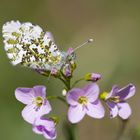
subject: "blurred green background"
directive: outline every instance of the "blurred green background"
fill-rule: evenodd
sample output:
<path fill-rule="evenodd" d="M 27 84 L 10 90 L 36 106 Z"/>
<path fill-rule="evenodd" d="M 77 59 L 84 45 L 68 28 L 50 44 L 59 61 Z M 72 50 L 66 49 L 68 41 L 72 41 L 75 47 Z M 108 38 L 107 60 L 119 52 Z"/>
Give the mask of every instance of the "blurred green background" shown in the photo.
<path fill-rule="evenodd" d="M 133 113 L 127 126 L 123 140 L 140 140 L 140 121 L 139 102 L 140 94 L 139 96 L 140 87 L 139 89 L 140 81 L 140 38 L 140 0 L 85 0 L 8 0 L 0 0 L 0 28 L 6 22 L 12 20 L 18 20 L 22 22 L 30 21 L 32 23 L 40 25 L 44 30 L 48 30 L 52 32 L 56 42 L 60 49 L 66 50 L 69 47 L 77 46 L 89 38 L 93 38 L 95 42 L 81 49 L 77 52 L 77 61 L 78 67 L 74 74 L 75 79 L 82 77 L 86 72 L 98 72 L 102 74 L 102 79 L 99 83 L 102 92 L 103 90 L 109 91 L 114 84 L 117 84 L 121 87 L 131 82 L 135 84 L 137 89 L 136 95 L 129 102 L 132 107 Z M 47 86 L 47 95 L 60 95 L 62 90 L 63 86 L 58 80 L 51 79 L 48 84 L 46 78 L 26 68 L 17 67 L 13 67 L 6 56 L 2 41 L 2 36 L 1 34 L 0 44 L 1 48 L 0 53 L 0 140 L 43 140 L 44 138 L 33 133 L 30 125 L 23 121 L 20 112 L 24 106 L 15 99 L 14 94 L 14 90 L 18 87 L 31 87 L 35 85 L 40 85 L 42 84 Z M 78 130 L 77 134 L 78 140 L 114 140 L 114 139 L 119 128 L 119 120 L 116 118 L 110 120 L 106 111 L 106 117 L 101 120 L 97 120 L 87 117 L 85 117 L 83 121 L 78 124 Z M 64 107 L 64 104 L 58 101 L 52 101 L 51 103 L 53 107 L 53 115 L 58 115 L 60 119 L 64 119 L 68 109 Z M 62 131 L 62 123 L 57 127 L 58 135 L 57 140 L 67 140 Z M 83 86 L 86 83 L 80 83 L 79 87 Z M 129 135 L 134 132 L 133 138 Z"/>

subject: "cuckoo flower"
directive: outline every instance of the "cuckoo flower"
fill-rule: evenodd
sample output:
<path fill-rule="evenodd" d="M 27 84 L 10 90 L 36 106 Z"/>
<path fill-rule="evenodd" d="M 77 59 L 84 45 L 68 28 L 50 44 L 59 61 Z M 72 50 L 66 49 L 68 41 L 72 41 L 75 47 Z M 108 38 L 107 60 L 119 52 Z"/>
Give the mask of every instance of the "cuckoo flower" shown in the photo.
<path fill-rule="evenodd" d="M 43 135 L 46 139 L 55 139 L 57 135 L 55 128 L 55 124 L 53 120 L 52 122 L 52 120 L 41 117 L 42 118 L 37 118 L 34 123 L 33 126 L 33 131 L 37 134 Z"/>
<path fill-rule="evenodd" d="M 121 89 L 120 90 L 117 86 L 113 86 L 113 87 L 110 93 L 108 93 L 104 92 L 101 96 L 102 99 L 104 97 L 105 100 L 108 107 L 109 107 L 110 111 L 110 117 L 113 118 L 117 116 L 118 115 L 123 119 L 128 119 L 128 118 L 131 114 L 131 109 L 128 103 L 126 103 L 126 100 L 133 96 L 135 93 L 135 86 L 132 84 L 128 84 L 128 85 Z"/>
<path fill-rule="evenodd" d="M 33 124 L 36 118 L 43 116 L 41 115 L 47 114 L 51 111 L 51 107 L 49 103 L 46 99 L 46 87 L 44 86 L 35 86 L 32 88 L 17 88 L 15 91 L 15 95 L 17 100 L 18 100 L 24 104 L 28 105 L 23 109 L 22 114 L 23 117 L 25 121 L 29 122 L 29 123 Z"/>
<path fill-rule="evenodd" d="M 68 102 L 70 106 L 68 112 L 68 118 L 71 123 L 77 123 L 82 120 L 85 115 L 86 114 L 94 118 L 100 118 L 104 117 L 104 109 L 101 103 L 98 98 L 99 92 L 99 88 L 97 84 L 96 83 L 92 83 L 86 86 L 82 89 L 76 88 L 74 88 L 67 93 L 67 102 Z"/>

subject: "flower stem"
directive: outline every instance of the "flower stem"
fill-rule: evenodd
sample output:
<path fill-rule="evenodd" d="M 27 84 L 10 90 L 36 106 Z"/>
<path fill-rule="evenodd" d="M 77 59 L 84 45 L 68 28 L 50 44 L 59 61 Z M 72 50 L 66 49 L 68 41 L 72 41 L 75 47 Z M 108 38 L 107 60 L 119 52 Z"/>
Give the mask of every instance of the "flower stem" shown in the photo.
<path fill-rule="evenodd" d="M 47 100 L 56 99 L 58 99 L 67 105 L 68 105 L 66 101 L 63 97 L 59 96 L 49 96 L 48 95 Z"/>
<path fill-rule="evenodd" d="M 70 79 L 66 79 L 65 77 L 59 77 L 59 80 L 61 80 L 65 86 L 66 89 L 69 90 L 70 90 Z"/>
<path fill-rule="evenodd" d="M 76 133 L 75 135 L 76 126 L 75 128 L 76 125 L 71 124 L 66 121 L 64 124 L 64 129 L 66 133 L 65 132 L 67 140 L 76 140 Z M 62 78 L 60 79 L 64 84 L 67 90 L 67 91 L 71 90 L 72 86 L 71 88 L 71 78 L 69 78 L 62 74 Z"/>
<path fill-rule="evenodd" d="M 63 129 L 64 127 L 64 133 L 67 139 L 68 140 L 76 140 L 76 136 L 75 132 L 76 128 L 76 125 L 68 123 L 69 122 L 64 122 Z"/>
<path fill-rule="evenodd" d="M 124 120 L 120 118 L 121 123 L 120 126 L 117 137 L 116 136 L 116 140 L 121 140 L 122 137 L 125 131 L 127 124 L 129 120 L 130 119 Z"/>
<path fill-rule="evenodd" d="M 66 122 L 64 123 L 65 125 L 65 129 L 64 129 L 66 133 L 65 132 L 67 140 L 76 140 L 75 129 L 75 125 L 68 123 L 70 122 Z M 58 77 L 57 78 L 62 81 L 63 85 L 64 84 L 67 91 L 71 90 L 72 86 L 71 88 L 71 78 L 70 77 L 66 77 L 61 71 L 61 75 Z M 60 100 L 61 101 L 67 105 L 68 107 L 68 104 L 65 99 L 66 98 L 64 98 L 60 96 L 49 96 L 48 95 L 47 100 L 56 99 Z M 75 85 L 77 82 L 79 81 L 75 82 Z"/>
<path fill-rule="evenodd" d="M 73 87 L 78 83 L 83 80 L 85 79 L 83 78 L 81 78 L 77 80 L 72 84 L 72 88 Z"/>

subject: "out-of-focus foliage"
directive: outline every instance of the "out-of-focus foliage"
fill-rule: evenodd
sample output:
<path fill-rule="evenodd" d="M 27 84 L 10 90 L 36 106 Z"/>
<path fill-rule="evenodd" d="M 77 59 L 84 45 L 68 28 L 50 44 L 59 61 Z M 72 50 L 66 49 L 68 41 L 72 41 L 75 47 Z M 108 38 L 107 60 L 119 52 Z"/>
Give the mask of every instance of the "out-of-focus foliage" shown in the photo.
<path fill-rule="evenodd" d="M 139 125 L 134 128 L 132 128 L 130 129 L 129 138 L 131 140 L 131 139 L 134 140 L 139 140 L 140 138 L 140 126 Z"/>

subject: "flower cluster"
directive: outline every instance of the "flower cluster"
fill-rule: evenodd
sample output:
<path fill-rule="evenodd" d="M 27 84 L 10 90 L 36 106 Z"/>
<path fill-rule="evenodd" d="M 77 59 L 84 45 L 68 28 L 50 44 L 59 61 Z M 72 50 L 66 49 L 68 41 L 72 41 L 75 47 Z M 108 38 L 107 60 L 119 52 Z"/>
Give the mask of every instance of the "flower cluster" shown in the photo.
<path fill-rule="evenodd" d="M 52 110 L 51 106 L 49 102 L 46 98 L 46 87 L 44 86 L 35 86 L 32 88 L 17 88 L 15 91 L 15 95 L 17 100 L 18 100 L 27 106 L 22 110 L 22 116 L 24 119 L 24 120 L 33 125 L 33 131 L 38 134 L 43 134 L 45 138 L 50 139 L 55 139 L 56 137 L 55 122 L 51 119 L 47 119 L 43 117 L 43 116 L 47 114 Z"/>
<path fill-rule="evenodd" d="M 57 118 L 52 116 L 46 118 L 45 115 L 49 114 L 52 109 L 49 100 L 52 99 L 58 99 L 64 102 L 68 105 L 68 112 L 67 114 L 69 122 L 73 124 L 80 122 L 84 118 L 85 114 L 93 118 L 100 119 L 104 117 L 105 113 L 105 109 L 102 104 L 104 101 L 110 112 L 110 118 L 115 118 L 118 114 L 123 120 L 128 119 L 132 112 L 130 107 L 126 100 L 133 96 L 135 93 L 135 87 L 133 84 L 129 84 L 123 88 L 119 89 L 119 87 L 115 85 L 110 92 L 106 92 L 100 93 L 100 89 L 97 83 L 97 81 L 101 79 L 101 75 L 97 73 L 88 73 L 80 79 L 71 84 L 71 80 L 73 76 L 73 73 L 76 67 L 76 59 L 75 50 L 76 50 L 86 44 L 92 42 L 92 39 L 90 39 L 86 42 L 74 49 L 70 48 L 65 52 L 58 49 L 54 42 L 53 35 L 49 32 L 44 32 L 40 26 L 31 24 L 27 22 L 22 24 L 18 21 L 11 21 L 4 24 L 3 29 L 3 34 L 6 53 L 10 60 L 13 65 L 21 64 L 22 65 L 30 68 L 47 77 L 52 76 L 62 81 L 65 86 L 62 93 L 63 96 L 46 96 L 46 87 L 41 85 L 39 86 L 35 86 L 32 88 L 17 88 L 15 91 L 15 95 L 16 99 L 26 105 L 22 112 L 22 116 L 24 120 L 32 125 L 33 131 L 37 134 L 43 135 L 47 139 L 55 139 L 57 134 L 56 131 Z M 85 87 L 81 88 L 75 88 L 76 84 L 82 80 L 89 82 Z"/>

